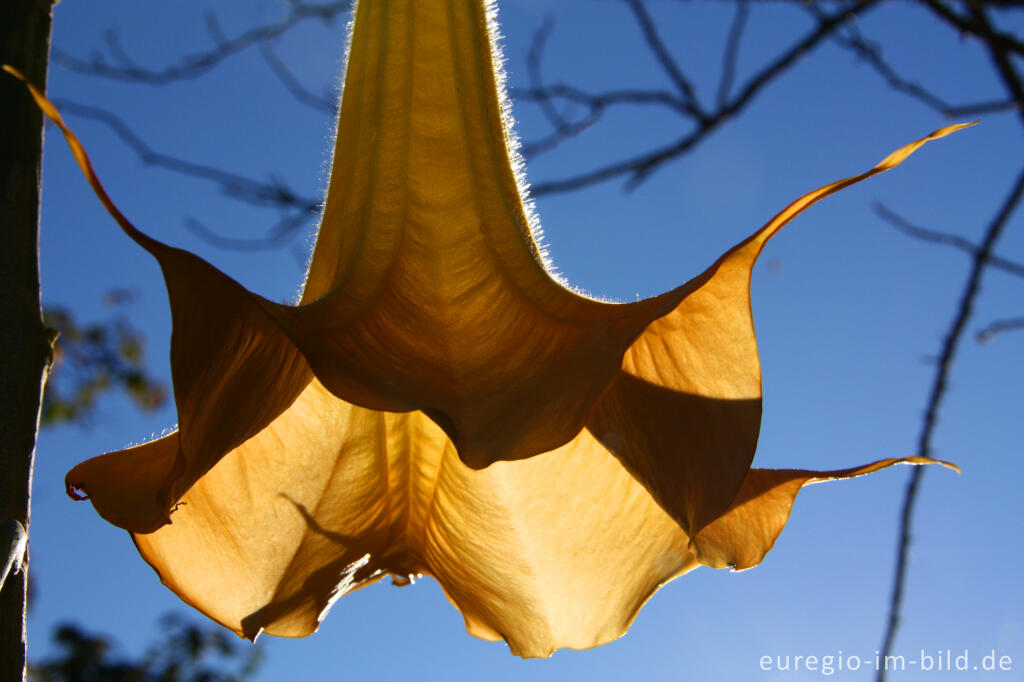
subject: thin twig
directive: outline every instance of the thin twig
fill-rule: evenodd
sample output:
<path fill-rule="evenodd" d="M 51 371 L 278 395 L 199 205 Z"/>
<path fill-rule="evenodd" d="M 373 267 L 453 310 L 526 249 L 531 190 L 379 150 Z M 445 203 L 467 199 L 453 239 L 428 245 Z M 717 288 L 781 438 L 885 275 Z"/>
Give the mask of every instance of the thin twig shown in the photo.
<path fill-rule="evenodd" d="M 987 325 L 976 334 L 976 340 L 980 343 L 988 343 L 998 334 L 1005 332 L 1024 330 L 1024 317 L 999 320 L 992 322 Z"/>
<path fill-rule="evenodd" d="M 735 113 L 742 107 L 769 82 L 773 80 L 826 38 L 833 34 L 836 28 L 856 17 L 862 15 L 877 5 L 879 0 L 861 0 L 846 9 L 822 18 L 819 22 L 818 26 L 748 81 L 737 97 L 723 110 L 730 115 Z"/>
<path fill-rule="evenodd" d="M 549 109 L 560 123 L 544 138 L 522 145 L 521 152 L 528 158 L 549 151 L 565 141 L 577 136 L 598 122 L 609 107 L 625 105 L 648 106 L 663 106 L 682 116 L 690 116 L 689 108 L 675 95 L 666 91 L 616 90 L 594 95 L 565 84 L 559 83 L 551 85 L 525 89 L 513 89 L 512 94 L 517 100 L 552 104 L 552 100 L 561 100 L 583 106 L 586 110 L 585 115 L 575 120 L 566 119 L 549 105 Z M 549 122 L 554 122 L 549 115 Z"/>
<path fill-rule="evenodd" d="M 960 236 L 920 227 L 911 223 L 881 203 L 876 203 L 873 208 L 881 218 L 898 230 L 911 237 L 932 243 L 950 246 L 975 256 L 981 247 Z M 991 267 L 999 269 L 1011 274 L 1024 277 L 1024 264 L 990 254 L 988 258 L 988 263 Z"/>
<path fill-rule="evenodd" d="M 636 105 L 652 105 L 663 106 L 672 110 L 682 116 L 691 116 L 692 112 L 675 94 L 661 90 L 612 90 L 597 94 L 591 94 L 566 84 L 558 83 L 535 89 L 525 89 L 517 88 L 512 91 L 514 97 L 521 100 L 541 102 L 545 100 L 560 99 L 585 106 L 591 110 L 610 106 L 627 104 Z"/>
<path fill-rule="evenodd" d="M 962 15 L 952 9 L 947 3 L 937 0 L 924 0 L 925 6 L 942 19 L 964 34 L 971 35 L 982 39 L 986 44 L 999 47 L 1005 50 L 1011 51 L 1020 56 L 1024 56 L 1024 41 L 1011 34 L 993 30 L 990 26 L 986 27 L 979 24 L 976 16 L 973 18 Z M 974 2 L 968 2 L 967 5 L 974 5 Z"/>
<path fill-rule="evenodd" d="M 703 119 L 704 115 L 701 110 L 694 86 L 684 74 L 675 59 L 671 56 L 642 0 L 624 0 L 631 8 L 644 36 L 646 42 L 661 66 L 687 103 L 693 106 L 695 115 Z"/>
<path fill-rule="evenodd" d="M 1024 123 L 1024 82 L 1012 61 L 1010 52 L 1014 51 L 1019 55 L 1024 55 L 1024 44 L 1020 44 L 1020 49 L 1016 50 L 1005 42 L 997 39 L 1000 34 L 992 26 L 983 7 L 974 3 L 969 3 L 970 9 L 978 28 L 978 34 L 984 41 L 990 56 L 1005 86 L 1019 106 L 1018 110 L 1022 123 Z"/>
<path fill-rule="evenodd" d="M 1018 102 L 1014 99 L 991 100 L 965 104 L 954 105 L 917 83 L 901 76 L 883 57 L 881 47 L 867 40 L 854 25 L 847 25 L 845 35 L 838 33 L 833 38 L 841 46 L 853 52 L 877 72 L 893 90 L 907 95 L 948 117 L 974 116 L 989 113 L 996 113 L 1019 108 Z"/>
<path fill-rule="evenodd" d="M 578 121 L 568 122 L 543 138 L 523 144 L 520 149 L 521 154 L 528 159 L 532 159 L 545 152 L 550 151 L 565 141 L 579 135 L 599 121 L 604 108 L 598 106 L 585 118 Z"/>
<path fill-rule="evenodd" d="M 336 98 L 323 95 L 316 95 L 305 87 L 278 56 L 273 49 L 270 41 L 264 41 L 261 45 L 261 55 L 273 73 L 297 101 L 319 111 L 333 115 L 337 113 L 338 102 Z"/>
<path fill-rule="evenodd" d="M 308 19 L 318 19 L 327 23 L 351 8 L 351 0 L 343 0 L 318 5 L 295 2 L 290 3 L 290 12 L 280 21 L 251 28 L 233 39 L 225 39 L 215 19 L 208 15 L 206 21 L 208 30 L 214 39 L 214 47 L 206 52 L 185 56 L 179 62 L 160 69 L 151 69 L 141 66 L 121 49 L 117 34 L 108 31 L 107 39 L 108 51 L 118 64 L 110 65 L 98 58 L 84 59 L 66 53 L 56 48 L 52 50 L 54 61 L 61 66 L 82 74 L 117 80 L 157 85 L 162 85 L 178 80 L 194 78 L 203 75 L 227 58 L 243 51 L 256 44 L 270 40 L 286 32 L 299 23 Z"/>
<path fill-rule="evenodd" d="M 693 130 L 668 145 L 564 179 L 538 183 L 530 191 L 535 195 L 540 195 L 573 191 L 625 175 L 629 176 L 626 187 L 632 189 L 645 180 L 655 170 L 665 163 L 687 152 L 698 144 L 715 129 L 738 113 L 765 87 L 788 70 L 793 64 L 830 35 L 839 25 L 852 17 L 860 15 L 877 5 L 878 0 L 862 0 L 820 20 L 817 26 L 747 80 L 737 95 L 711 115 L 698 119 Z"/>
<path fill-rule="evenodd" d="M 123 120 L 107 110 L 66 100 L 55 99 L 54 104 L 65 113 L 85 117 L 100 122 L 111 130 L 146 164 L 166 169 L 182 175 L 213 181 L 226 196 L 257 206 L 277 208 L 285 212 L 285 216 L 268 230 L 265 237 L 250 239 L 236 239 L 217 234 L 194 219 L 187 219 L 184 225 L 215 247 L 233 249 L 273 249 L 320 214 L 321 204 L 319 199 L 301 196 L 279 181 L 260 181 L 205 164 L 190 161 L 152 150 Z"/>
<path fill-rule="evenodd" d="M 557 130 L 565 128 L 570 125 L 552 104 L 550 90 L 544 87 L 544 81 L 541 68 L 544 49 L 554 28 L 554 21 L 549 15 L 532 37 L 530 48 L 527 54 L 527 70 L 531 91 L 538 94 L 535 101 L 552 127 Z M 591 106 L 591 115 L 593 115 L 593 106 Z"/>
<path fill-rule="evenodd" d="M 299 195 L 286 185 L 275 181 L 263 182 L 212 166 L 186 160 L 153 150 L 122 120 L 108 110 L 61 99 L 54 99 L 54 104 L 63 112 L 89 118 L 105 125 L 127 144 L 144 163 L 173 171 L 180 174 L 214 181 L 226 195 L 256 205 L 298 210 L 314 213 L 319 210 L 320 200 Z"/>
<path fill-rule="evenodd" d="M 723 108 L 726 104 L 734 81 L 740 45 L 749 15 L 749 0 L 738 0 L 736 10 L 729 31 L 723 57 L 723 67 L 716 100 L 716 104 L 719 109 Z"/>
<path fill-rule="evenodd" d="M 269 228 L 263 237 L 251 238 L 242 238 L 232 237 L 218 233 L 193 217 L 186 217 L 185 222 L 186 228 L 213 246 L 223 249 L 241 251 L 255 251 L 276 249 L 314 219 L 316 214 L 308 212 L 297 212 L 283 217 L 274 225 Z"/>
<path fill-rule="evenodd" d="M 932 450 L 932 442 L 953 361 L 979 290 L 981 279 L 989 264 L 993 248 L 1024 194 L 1024 170 L 1023 168 L 1004 203 L 987 229 L 983 240 L 973 258 L 971 270 L 954 317 L 943 343 L 925 413 L 916 454 L 922 456 L 929 456 Z M 900 622 L 903 593 L 906 580 L 914 507 L 925 469 L 917 466 L 911 473 L 905 494 L 900 519 L 899 542 L 893 590 L 891 597 L 889 617 L 881 649 L 882 660 L 890 656 Z M 885 682 L 886 672 L 883 666 L 877 670 L 876 682 Z"/>
<path fill-rule="evenodd" d="M 920 434 L 918 454 L 927 456 L 931 449 L 931 443 L 953 358 L 969 317 L 984 272 L 991 263 L 993 248 L 1024 193 L 1024 170 L 1022 170 L 1002 207 L 990 224 L 980 245 L 974 252 L 972 268 L 955 317 L 944 343 Z M 914 507 L 923 475 L 923 468 L 912 471 L 905 495 L 901 514 L 900 539 L 888 619 L 881 652 L 882 657 L 890 656 L 900 621 Z M 983 8 L 973 3 L 968 3 L 972 16 L 970 33 L 979 37 L 984 43 L 1011 98 L 1022 105 L 1018 110 L 1024 123 L 1024 89 L 1020 76 L 1011 60 L 1009 53 L 1024 54 L 1006 41 L 1005 36 L 993 29 Z M 965 31 L 959 20 L 967 20 L 935 0 L 925 0 L 925 4 L 939 15 Z M 877 671 L 876 682 L 884 682 L 886 674 L 884 668 Z"/>

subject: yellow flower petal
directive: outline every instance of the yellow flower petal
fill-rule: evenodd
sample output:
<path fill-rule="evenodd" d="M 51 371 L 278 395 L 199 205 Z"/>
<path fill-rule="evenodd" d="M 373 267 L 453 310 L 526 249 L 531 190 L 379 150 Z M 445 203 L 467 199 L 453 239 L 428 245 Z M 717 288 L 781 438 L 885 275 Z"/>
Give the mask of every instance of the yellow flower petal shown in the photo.
<path fill-rule="evenodd" d="M 465 618 L 470 633 L 488 639 L 506 638 L 515 654 L 544 657 L 558 647 L 588 648 L 622 635 L 645 600 L 665 581 L 697 566 L 687 537 L 613 457 L 584 431 L 566 447 L 527 460 L 497 464 L 479 472 L 463 466 L 445 434 L 421 413 L 388 414 L 346 405 L 315 381 L 278 420 L 223 459 L 184 496 L 170 523 L 153 533 L 134 535 L 141 553 L 182 598 L 233 630 L 250 638 L 261 632 L 296 637 L 312 633 L 334 598 L 386 575 L 433 575 Z M 174 447 L 172 436 L 146 445 L 156 459 Z"/>
<path fill-rule="evenodd" d="M 758 563 L 782 530 L 799 487 L 809 482 L 859 475 L 901 462 L 926 464 L 926 458 L 890 459 L 855 469 L 833 472 L 751 470 L 731 510 L 703 530 L 692 543 L 687 535 L 587 430 L 564 447 L 527 460 L 498 463 L 480 472 L 463 467 L 445 434 L 421 413 L 389 414 L 357 408 L 336 399 L 314 380 L 293 405 L 265 430 L 225 457 L 184 496 L 170 523 L 151 533 L 133 535 L 140 551 L 170 587 L 186 601 L 244 637 L 255 638 L 260 632 L 287 637 L 312 634 L 335 599 L 387 575 L 433 575 L 465 617 L 468 632 L 486 639 L 506 639 L 514 654 L 545 657 L 559 647 L 588 648 L 608 642 L 623 634 L 645 601 L 665 582 L 699 565 L 745 568 Z M 174 460 L 176 433 L 133 450 L 97 458 L 145 457 L 154 462 Z M 113 498 L 124 482 L 103 479 Z"/>
<path fill-rule="evenodd" d="M 896 464 L 940 464 L 960 473 L 959 468 L 952 464 L 922 457 L 891 458 L 848 469 L 828 471 L 750 469 L 738 494 L 727 512 L 717 518 L 696 535 L 692 543 L 700 563 L 715 568 L 729 567 L 739 571 L 758 565 L 773 545 L 788 519 L 794 499 L 803 486 L 813 483 L 850 478 L 865 475 Z"/>
<path fill-rule="evenodd" d="M 650 324 L 625 354 L 621 369 L 592 416 L 588 428 L 612 450 L 688 533 L 697 531 L 724 512 L 734 500 L 754 458 L 761 417 L 761 376 L 749 294 L 752 268 L 767 241 L 803 210 L 833 193 L 898 165 L 925 143 L 974 124 L 958 124 L 945 127 L 894 152 L 869 171 L 824 186 L 794 201 L 753 235 L 729 251 L 700 276 L 681 288 L 686 295 L 673 311 Z"/>

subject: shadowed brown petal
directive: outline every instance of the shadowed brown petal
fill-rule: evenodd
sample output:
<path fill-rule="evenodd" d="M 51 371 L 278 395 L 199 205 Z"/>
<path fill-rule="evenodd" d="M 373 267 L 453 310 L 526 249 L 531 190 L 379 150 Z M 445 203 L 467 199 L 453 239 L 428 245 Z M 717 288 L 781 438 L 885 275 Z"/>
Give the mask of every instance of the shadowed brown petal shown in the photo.
<path fill-rule="evenodd" d="M 475 636 L 504 640 L 521 656 L 546 656 L 557 647 L 590 648 L 620 636 L 656 588 L 701 563 L 715 567 L 756 565 L 772 546 L 802 485 L 818 480 L 855 476 L 897 463 L 929 463 L 926 458 L 904 458 L 834 472 L 751 470 L 761 419 L 761 377 L 749 299 L 751 269 L 766 242 L 801 211 L 837 190 L 898 165 L 919 146 L 964 126 L 950 126 L 902 148 L 865 173 L 836 182 L 803 196 L 694 280 L 661 296 L 629 304 L 602 303 L 570 291 L 549 274 L 533 236 L 535 228 L 516 172 L 486 4 L 481 0 L 362 0 L 356 10 L 331 181 L 318 241 L 300 305 L 281 305 L 252 294 L 202 259 L 151 239 L 128 222 L 106 195 L 81 145 L 40 92 L 32 91 L 39 105 L 61 128 L 94 190 L 125 232 L 159 260 L 169 291 L 174 326 L 171 355 L 180 430 L 156 441 L 82 462 L 67 474 L 68 489 L 86 493 L 104 518 L 131 531 L 140 551 L 169 587 L 194 606 L 243 636 L 310 634 L 336 598 L 390 573 L 402 580 L 419 573 L 435 576 Z"/>

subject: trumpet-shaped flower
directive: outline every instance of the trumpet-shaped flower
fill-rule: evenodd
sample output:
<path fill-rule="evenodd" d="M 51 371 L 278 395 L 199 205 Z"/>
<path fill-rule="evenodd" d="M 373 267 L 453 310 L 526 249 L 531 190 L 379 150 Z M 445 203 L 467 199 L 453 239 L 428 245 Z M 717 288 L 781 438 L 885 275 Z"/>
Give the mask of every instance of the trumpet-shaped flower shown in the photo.
<path fill-rule="evenodd" d="M 799 488 L 811 482 L 865 474 L 898 462 L 925 463 L 925 458 L 890 459 L 839 471 L 751 469 L 761 419 L 761 377 L 749 299 L 751 268 L 767 241 L 798 213 L 825 196 L 897 165 L 924 143 L 959 128 L 953 125 L 899 150 L 865 173 L 823 187 L 799 199 L 689 282 L 658 297 L 622 305 L 590 299 L 565 287 L 549 274 L 536 240 L 505 108 L 489 6 L 482 0 L 361 0 L 356 8 L 329 190 L 304 293 L 298 306 L 281 305 L 256 296 L 193 254 L 162 244 L 131 225 L 105 195 L 79 142 L 63 128 L 92 186 L 128 235 L 157 259 L 167 280 L 173 319 L 171 361 L 180 429 L 162 439 L 85 461 L 67 474 L 68 491 L 89 496 L 101 516 L 131 532 L 141 554 L 181 598 L 241 635 L 308 635 L 338 596 L 390 574 L 400 581 L 421 573 L 436 578 L 477 637 L 505 640 L 519 656 L 545 656 L 558 647 L 587 648 L 618 638 L 658 586 L 700 565 L 741 569 L 758 564 L 782 531 Z M 63 127 L 59 116 L 37 92 L 37 101 Z"/>

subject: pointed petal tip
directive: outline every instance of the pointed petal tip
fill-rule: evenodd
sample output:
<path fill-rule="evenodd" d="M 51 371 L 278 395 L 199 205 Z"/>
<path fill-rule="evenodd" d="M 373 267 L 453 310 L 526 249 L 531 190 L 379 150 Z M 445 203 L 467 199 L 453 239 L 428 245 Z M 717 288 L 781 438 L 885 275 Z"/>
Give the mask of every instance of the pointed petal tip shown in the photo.
<path fill-rule="evenodd" d="M 977 125 L 982 119 L 977 119 L 973 121 L 950 124 L 934 131 L 924 139 L 930 140 L 944 137 L 960 130 Z"/>
<path fill-rule="evenodd" d="M 18 70 L 11 66 L 7 64 L 3 64 L 1 68 L 6 72 L 24 82 L 27 82 L 27 80 L 23 74 Z"/>
<path fill-rule="evenodd" d="M 901 459 L 896 463 L 908 464 L 906 465 L 916 466 L 936 464 L 956 472 L 958 475 L 962 475 L 962 471 L 960 467 L 954 463 L 923 456 L 910 456 Z"/>
<path fill-rule="evenodd" d="M 727 568 L 738 572 L 758 565 L 773 546 L 788 521 L 797 494 L 805 485 L 864 476 L 898 464 L 913 465 L 940 465 L 961 472 L 955 464 L 922 456 L 910 456 L 901 458 L 889 458 L 852 468 L 828 471 L 751 469 L 733 505 L 727 512 L 704 527 L 690 540 L 689 549 L 695 553 L 702 564 L 717 569 Z"/>
<path fill-rule="evenodd" d="M 908 457 L 882 459 L 862 466 L 849 469 L 818 472 L 818 476 L 809 477 L 807 484 L 817 483 L 850 478 L 854 478 L 870 474 L 895 465 L 923 466 L 928 465 L 938 465 L 955 471 L 958 475 L 962 474 L 961 469 L 953 463 L 924 456 L 906 456 Z"/>
<path fill-rule="evenodd" d="M 958 131 L 976 125 L 981 119 L 970 122 L 952 124 L 936 130 L 924 137 L 901 147 L 886 157 L 873 168 L 870 174 L 892 169 L 900 164 L 923 145 L 930 141 L 940 139 Z"/>

